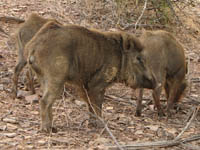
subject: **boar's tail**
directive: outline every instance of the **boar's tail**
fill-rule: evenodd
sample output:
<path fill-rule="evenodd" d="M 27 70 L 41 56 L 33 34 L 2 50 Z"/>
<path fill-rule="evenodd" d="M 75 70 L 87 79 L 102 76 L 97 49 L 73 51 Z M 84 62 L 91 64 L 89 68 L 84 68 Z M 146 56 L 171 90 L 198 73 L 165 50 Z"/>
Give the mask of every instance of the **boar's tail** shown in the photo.
<path fill-rule="evenodd" d="M 188 74 L 188 62 L 186 60 L 186 74 Z"/>
<path fill-rule="evenodd" d="M 41 74 L 41 71 L 38 67 L 38 66 L 35 61 L 35 58 L 32 54 L 28 59 L 28 63 L 31 67 L 37 74 Z"/>

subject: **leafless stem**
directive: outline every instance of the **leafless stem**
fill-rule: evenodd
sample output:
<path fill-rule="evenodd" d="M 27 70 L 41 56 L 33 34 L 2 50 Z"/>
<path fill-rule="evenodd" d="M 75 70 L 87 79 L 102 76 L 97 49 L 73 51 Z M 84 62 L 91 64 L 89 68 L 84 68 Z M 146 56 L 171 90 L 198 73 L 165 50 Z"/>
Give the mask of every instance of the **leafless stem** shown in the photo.
<path fill-rule="evenodd" d="M 176 13 L 170 1 L 171 0 L 166 0 L 167 3 L 175 17 L 177 22 L 181 24 L 181 21 L 180 20 L 176 14 Z"/>
<path fill-rule="evenodd" d="M 199 106 L 197 106 L 196 108 L 195 106 L 192 116 L 189 121 L 183 129 L 179 134 L 174 140 L 176 140 L 180 139 L 180 138 L 182 135 L 189 127 L 196 116 L 199 110 Z"/>
<path fill-rule="evenodd" d="M 130 99 L 128 99 L 117 97 L 113 95 L 105 95 L 106 100 L 107 99 L 116 101 L 125 103 L 128 104 L 126 103 L 136 106 L 135 102 L 134 104 Z"/>
<path fill-rule="evenodd" d="M 143 15 L 147 5 L 147 1 L 149 0 L 145 0 L 144 8 L 143 9 L 141 14 L 135 24 L 135 29 L 137 29 L 137 25 L 141 19 Z"/>

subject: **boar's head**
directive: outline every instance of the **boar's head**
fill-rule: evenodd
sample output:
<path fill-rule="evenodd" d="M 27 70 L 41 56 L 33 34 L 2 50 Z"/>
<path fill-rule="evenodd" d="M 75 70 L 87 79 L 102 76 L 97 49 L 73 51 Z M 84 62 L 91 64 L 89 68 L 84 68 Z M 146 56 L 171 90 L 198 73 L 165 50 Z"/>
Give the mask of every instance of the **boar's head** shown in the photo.
<path fill-rule="evenodd" d="M 129 86 L 133 88 L 153 88 L 155 85 L 155 80 L 151 71 L 149 67 L 147 66 L 145 57 L 142 53 L 143 47 L 140 41 L 132 35 L 130 34 L 125 34 L 122 36 L 123 42 L 122 59 L 121 79 Z"/>

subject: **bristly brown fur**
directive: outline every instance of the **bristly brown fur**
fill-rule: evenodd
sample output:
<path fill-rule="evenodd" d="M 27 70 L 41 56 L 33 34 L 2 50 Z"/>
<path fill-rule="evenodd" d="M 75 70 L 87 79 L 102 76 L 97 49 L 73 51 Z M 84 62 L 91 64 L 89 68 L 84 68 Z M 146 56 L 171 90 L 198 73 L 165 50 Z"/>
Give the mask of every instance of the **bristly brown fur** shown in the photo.
<path fill-rule="evenodd" d="M 13 98 L 16 98 L 17 94 L 17 90 L 18 78 L 20 73 L 26 64 L 27 62 L 27 56 L 28 52 L 24 50 L 25 45 L 27 44 L 43 25 L 49 21 L 57 21 L 54 19 L 48 19 L 41 17 L 36 14 L 32 13 L 27 20 L 22 24 L 21 25 L 17 31 L 15 36 L 17 48 L 18 56 L 18 61 L 16 66 L 15 66 L 13 78 L 13 84 L 14 82 L 13 89 Z M 32 93 L 35 93 L 33 82 L 33 79 L 32 74 L 30 69 L 27 75 L 29 83 L 27 84 Z"/>
<path fill-rule="evenodd" d="M 36 72 L 44 91 L 40 106 L 41 110 L 41 116 L 42 120 L 41 129 L 49 131 L 52 126 L 52 104 L 59 95 L 62 90 L 64 82 L 67 82 L 71 84 L 76 85 L 79 90 L 79 93 L 82 98 L 88 105 L 89 111 L 94 114 L 101 116 L 102 102 L 103 104 L 105 89 L 114 82 L 123 82 L 133 88 L 142 87 L 152 88 L 154 85 L 154 81 L 150 72 L 145 63 L 141 54 L 143 47 L 139 40 L 132 35 L 122 32 L 103 32 L 92 29 L 88 29 L 77 25 L 68 25 L 64 26 L 60 25 L 55 22 L 49 22 L 43 26 L 26 46 L 26 49 L 29 53 L 29 63 L 31 68 Z M 87 95 L 88 95 L 91 102 L 89 102 Z"/>
<path fill-rule="evenodd" d="M 163 88 L 164 86 L 168 102 L 167 109 L 168 116 L 169 114 L 170 116 L 170 110 L 173 106 L 173 104 L 177 103 L 179 100 L 185 89 L 187 85 L 185 78 L 186 72 L 187 72 L 187 68 L 185 58 L 184 50 L 180 43 L 179 43 L 173 35 L 168 32 L 159 30 L 157 31 L 145 31 L 140 38 L 144 46 L 144 48 L 143 53 L 146 59 L 148 65 L 151 69 L 156 80 L 156 85 L 157 85 L 153 90 L 153 96 L 155 103 L 156 108 L 157 106 L 158 113 L 161 117 L 164 114 L 160 105 L 160 96 L 162 88 Z M 140 92 L 140 96 L 137 103 L 138 103 L 136 111 L 136 116 L 140 116 L 141 114 L 142 89 Z"/>

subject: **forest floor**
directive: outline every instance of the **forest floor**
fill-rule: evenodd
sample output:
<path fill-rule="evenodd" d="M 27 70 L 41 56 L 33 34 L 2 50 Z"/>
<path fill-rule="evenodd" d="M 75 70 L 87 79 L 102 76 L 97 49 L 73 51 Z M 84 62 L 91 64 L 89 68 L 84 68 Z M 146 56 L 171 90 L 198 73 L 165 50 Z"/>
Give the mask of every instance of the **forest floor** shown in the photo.
<path fill-rule="evenodd" d="M 117 149 L 111 146 L 118 147 L 112 137 L 115 137 L 117 142 L 121 145 L 133 145 L 138 143 L 143 144 L 151 142 L 166 141 L 174 140 L 179 133 L 184 129 L 187 124 L 190 125 L 185 132 L 181 135 L 180 139 L 186 139 L 200 134 L 200 111 L 195 114 L 194 112 L 199 109 L 200 103 L 200 3 L 191 7 L 187 7 L 177 14 L 184 25 L 168 29 L 169 31 L 177 37 L 184 47 L 188 63 L 189 72 L 187 75 L 189 86 L 179 105 L 179 110 L 175 112 L 173 116 L 167 119 L 166 117 L 159 118 L 156 112 L 153 108 L 151 90 L 145 90 L 144 103 L 145 106 L 141 117 L 134 117 L 136 105 L 136 92 L 129 88 L 121 84 L 115 84 L 106 91 L 106 100 L 103 106 L 103 118 L 107 124 L 109 130 L 113 135 L 107 132 L 108 130 L 104 128 L 88 128 L 87 123 L 83 121 L 89 117 L 84 103 L 80 102 L 73 89 L 64 93 L 62 100 L 57 100 L 53 107 L 54 111 L 54 125 L 58 130 L 58 132 L 49 134 L 39 132 L 40 119 L 39 114 L 39 94 L 34 95 L 30 95 L 30 92 L 25 89 L 24 83 L 26 79 L 24 72 L 20 76 L 18 98 L 12 100 L 12 78 L 14 67 L 16 63 L 17 53 L 13 44 L 12 38 L 6 37 L 0 34 L 0 150 L 17 149 L 69 149 L 94 150 Z M 52 0 L 28 0 L 0 0 L 0 16 L 13 16 L 26 19 L 30 14 L 34 12 L 46 17 L 52 17 L 63 23 L 69 23 L 76 24 L 88 27 L 92 27 L 104 30 L 116 29 L 114 12 L 112 12 L 111 2 L 103 1 L 59 0 L 56 1 Z M 165 149 L 168 150 L 177 150 L 200 149 L 200 140 L 176 144 L 176 146 L 145 147 L 146 149 L 159 150 Z M 0 27 L 11 35 L 16 32 L 19 25 L 0 22 Z M 166 106 L 166 99 L 163 92 L 161 99 L 162 107 Z M 128 28 L 127 32 L 135 32 L 133 28 Z M 38 94 L 39 89 L 37 85 L 36 89 Z"/>

